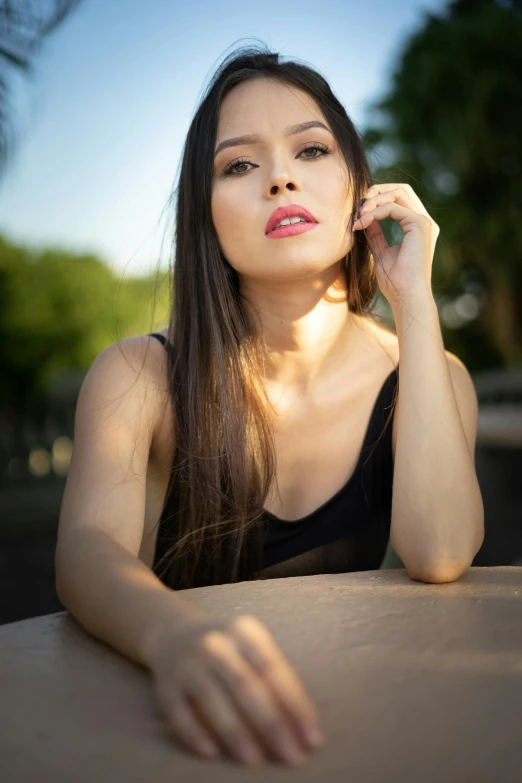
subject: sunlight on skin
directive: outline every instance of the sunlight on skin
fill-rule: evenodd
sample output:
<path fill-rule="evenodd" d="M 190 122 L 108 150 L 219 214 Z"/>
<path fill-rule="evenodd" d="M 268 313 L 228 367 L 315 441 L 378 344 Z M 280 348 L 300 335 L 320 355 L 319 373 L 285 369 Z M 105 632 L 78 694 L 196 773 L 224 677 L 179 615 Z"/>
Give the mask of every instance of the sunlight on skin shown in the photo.
<path fill-rule="evenodd" d="M 222 251 L 231 265 L 239 273 L 241 295 L 258 311 L 269 350 L 272 379 L 288 386 L 305 384 L 315 375 L 325 373 L 325 364 L 338 362 L 340 350 L 346 350 L 347 338 L 356 320 L 347 310 L 341 260 L 350 250 L 354 241 L 350 220 L 352 209 L 349 174 L 342 154 L 331 132 L 317 126 L 291 136 L 284 136 L 285 127 L 313 120 L 329 123 L 307 93 L 264 78 L 237 86 L 225 97 L 219 118 L 216 148 L 225 140 L 248 134 L 259 133 L 262 142 L 224 148 L 215 158 L 212 198 L 212 215 Z M 265 234 L 267 220 L 277 207 L 294 203 L 305 206 L 319 222 L 315 229 L 291 237 L 270 240 Z M 302 152 L 315 143 L 327 146 L 329 155 L 321 150 Z M 237 167 L 227 176 L 224 171 L 235 162 Z"/>

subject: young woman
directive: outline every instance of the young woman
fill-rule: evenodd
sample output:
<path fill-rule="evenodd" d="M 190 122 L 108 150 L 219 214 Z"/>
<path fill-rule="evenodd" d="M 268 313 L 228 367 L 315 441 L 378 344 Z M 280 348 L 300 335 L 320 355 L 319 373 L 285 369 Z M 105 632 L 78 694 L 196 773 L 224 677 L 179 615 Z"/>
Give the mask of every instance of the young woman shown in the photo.
<path fill-rule="evenodd" d="M 269 52 L 250 50 L 231 55 L 218 69 L 192 121 L 184 149 L 177 201 L 173 304 L 169 325 L 155 334 L 127 339 L 106 349 L 90 368 L 78 400 L 73 458 L 62 505 L 56 560 L 59 598 L 89 631 L 152 670 L 160 704 L 174 734 L 192 748 L 205 739 L 222 743 L 241 759 L 235 740 L 255 737 L 265 748 L 286 729 L 282 716 L 275 732 L 275 711 L 261 687 L 268 678 L 289 706 L 299 738 L 302 720 L 317 720 L 312 705 L 261 623 L 249 616 L 227 628 L 175 593 L 183 588 L 245 580 L 380 568 L 389 539 L 411 578 L 431 582 L 456 580 L 469 566 L 483 539 L 483 508 L 473 460 L 478 404 L 467 368 L 444 348 L 431 285 L 431 268 L 438 228 L 411 187 L 398 183 L 374 184 L 357 130 L 323 78 L 312 69 Z M 393 311 L 397 333 L 379 326 L 370 307 L 380 289 Z M 401 245 L 388 247 L 377 221 L 390 217 L 399 223 L 404 235 Z M 250 720 L 250 734 L 210 676 L 211 670 Z M 239 672 L 256 684 L 255 698 L 237 687 Z"/>

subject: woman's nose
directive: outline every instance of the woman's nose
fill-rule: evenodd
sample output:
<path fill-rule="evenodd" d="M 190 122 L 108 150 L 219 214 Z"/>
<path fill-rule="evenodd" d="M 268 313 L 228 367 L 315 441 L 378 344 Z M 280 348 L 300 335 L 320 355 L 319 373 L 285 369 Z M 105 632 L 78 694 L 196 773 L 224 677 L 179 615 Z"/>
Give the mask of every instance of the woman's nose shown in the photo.
<path fill-rule="evenodd" d="M 277 183 L 273 184 L 270 188 L 270 194 L 273 195 L 277 194 L 277 193 L 280 187 L 283 191 L 286 187 L 287 188 L 292 191 L 296 189 L 296 185 L 292 182 L 286 182 L 286 186 L 285 184 L 281 184 L 281 185 Z"/>

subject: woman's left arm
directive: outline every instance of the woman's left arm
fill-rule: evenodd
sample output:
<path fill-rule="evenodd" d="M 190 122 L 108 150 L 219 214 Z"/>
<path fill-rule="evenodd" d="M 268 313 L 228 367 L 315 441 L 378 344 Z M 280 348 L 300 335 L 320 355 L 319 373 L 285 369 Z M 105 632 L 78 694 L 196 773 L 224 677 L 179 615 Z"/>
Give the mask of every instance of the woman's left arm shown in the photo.
<path fill-rule="evenodd" d="M 473 383 L 465 366 L 455 357 L 444 350 L 437 308 L 433 297 L 408 301 L 407 310 L 396 310 L 394 315 L 400 350 L 398 402 L 395 412 L 397 432 L 394 467 L 392 513 L 390 538 L 393 548 L 404 564 L 411 578 L 429 582 L 448 582 L 458 579 L 470 566 L 484 539 L 484 509 L 474 461 L 478 414 L 478 403 Z"/>
<path fill-rule="evenodd" d="M 484 509 L 474 461 L 478 414 L 478 402 L 472 380 L 463 363 L 455 356 L 445 351 L 436 303 L 431 290 L 431 270 L 434 251 L 439 229 L 409 184 L 377 184 L 370 188 L 354 230 L 364 230 L 374 258 L 377 281 L 393 312 L 399 344 L 399 387 L 396 411 L 396 431 L 391 529 L 390 538 L 393 547 L 412 579 L 434 583 L 455 581 L 469 568 L 484 539 Z M 402 245 L 389 247 L 377 221 L 388 217 L 398 220 L 404 233 Z"/>

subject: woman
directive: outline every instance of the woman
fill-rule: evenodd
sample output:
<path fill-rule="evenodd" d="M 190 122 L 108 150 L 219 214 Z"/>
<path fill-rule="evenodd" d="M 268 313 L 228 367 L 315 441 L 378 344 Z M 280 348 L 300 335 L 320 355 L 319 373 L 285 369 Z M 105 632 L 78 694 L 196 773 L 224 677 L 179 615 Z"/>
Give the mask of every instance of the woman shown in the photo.
<path fill-rule="evenodd" d="M 430 265 L 438 230 L 413 192 L 403 185 L 373 185 L 357 131 L 322 79 L 310 70 L 269 55 L 234 57 L 218 72 L 188 132 L 179 187 L 174 304 L 170 326 L 159 333 L 174 347 L 168 354 L 171 397 L 178 399 L 175 478 L 160 525 L 147 532 L 143 545 L 155 553 L 154 571 L 173 587 L 187 587 L 239 580 L 379 568 L 388 543 L 392 511 L 393 468 L 399 419 L 395 414 L 400 337 L 380 327 L 368 312 L 377 281 L 399 322 L 422 301 L 433 322 L 435 313 L 430 286 Z M 422 575 L 435 553 L 436 535 L 418 532 L 418 519 L 408 520 L 437 493 L 423 488 L 431 479 L 425 464 L 415 476 L 405 453 L 395 489 L 396 545 L 412 575 Z M 442 398 L 453 415 L 445 423 L 450 428 L 456 412 L 440 342 L 435 332 L 425 355 L 426 322 L 416 322 L 405 369 L 407 381 L 432 387 L 432 373 L 440 376 Z M 387 248 L 376 218 L 397 218 L 406 234 L 402 248 Z M 410 431 L 429 424 L 435 410 L 410 414 L 401 427 L 412 451 L 426 449 Z M 172 424 L 170 420 L 158 443 L 163 465 Z M 462 430 L 456 415 L 459 460 L 468 459 Z M 304 221 L 294 228 L 270 229 L 285 216 Z M 411 405 L 422 401 L 419 387 L 404 390 Z M 354 214 L 365 198 L 363 222 L 352 229 Z M 457 569 L 473 552 L 456 548 Z M 408 492 L 418 497 L 419 509 L 406 508 Z M 478 496 L 476 487 L 465 486 L 460 497 Z M 258 140 L 237 139 L 256 132 Z M 475 481 L 468 463 L 468 483 Z"/>
<path fill-rule="evenodd" d="M 403 184 L 373 184 L 358 132 L 323 78 L 311 68 L 294 62 L 281 63 L 276 53 L 251 50 L 232 55 L 219 67 L 191 123 L 184 150 L 178 190 L 173 305 L 169 326 L 152 335 L 128 339 L 102 352 L 88 374 L 78 401 L 74 455 L 63 500 L 57 555 L 57 582 L 61 599 L 89 630 L 153 669 L 159 694 L 172 687 L 173 648 L 181 637 L 167 639 L 159 618 L 160 584 L 175 589 L 251 579 L 380 568 L 389 538 L 412 579 L 435 582 L 455 580 L 467 569 L 483 540 L 483 508 L 473 460 L 477 418 L 476 395 L 464 364 L 444 349 L 430 279 L 438 228 L 412 189 Z M 192 747 L 203 729 L 179 702 L 176 714 L 163 701 L 164 711 Z M 395 316 L 397 335 L 377 324 L 370 307 L 379 288 Z M 258 626 L 233 637 L 275 656 L 273 644 Z M 389 217 L 398 221 L 405 236 L 400 246 L 388 247 L 377 221 Z M 90 550 L 86 529 L 106 533 L 104 568 L 99 567 L 101 536 Z M 157 617 L 144 646 L 138 639 L 153 607 Z M 301 692 L 294 711 L 310 717 L 313 711 Z M 97 586 L 87 581 L 97 557 Z M 122 577 L 135 572 L 134 593 Z"/>

